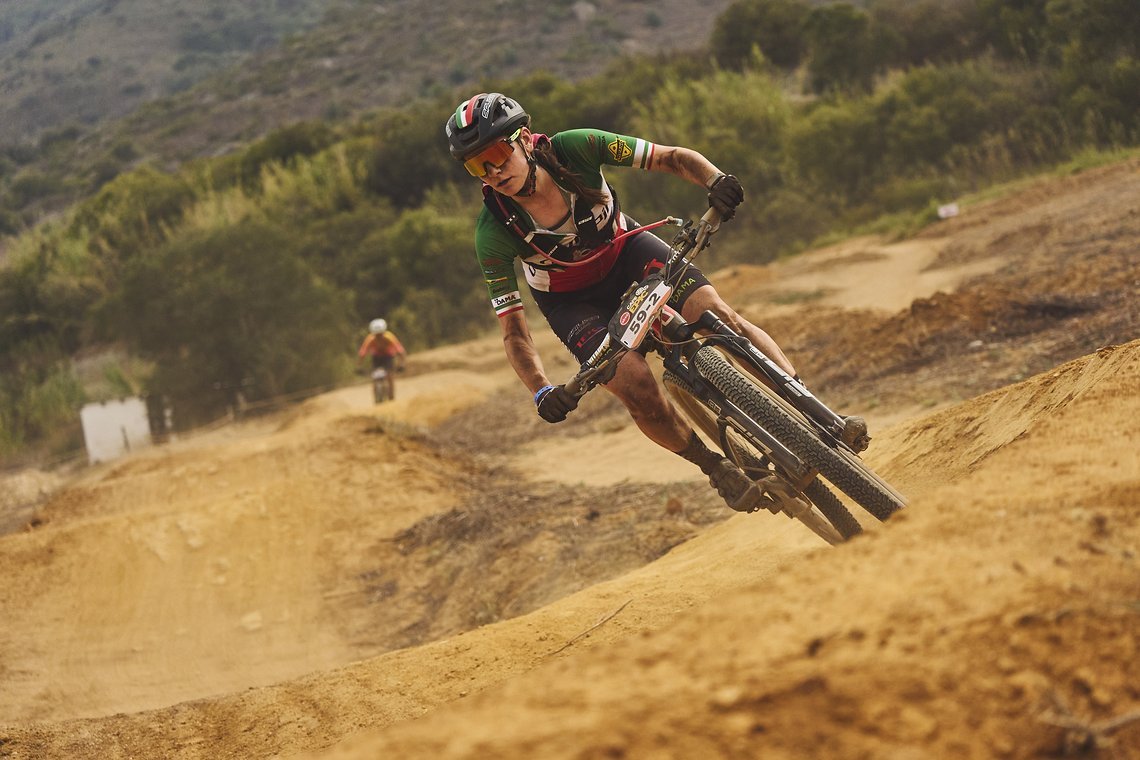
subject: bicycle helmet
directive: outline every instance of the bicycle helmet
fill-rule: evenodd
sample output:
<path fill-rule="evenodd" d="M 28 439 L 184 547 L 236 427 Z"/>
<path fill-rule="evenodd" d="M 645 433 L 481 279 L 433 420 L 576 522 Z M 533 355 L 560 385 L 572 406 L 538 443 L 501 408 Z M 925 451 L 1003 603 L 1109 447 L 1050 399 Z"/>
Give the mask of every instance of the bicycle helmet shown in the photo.
<path fill-rule="evenodd" d="M 372 334 L 380 334 L 386 332 L 387 328 L 387 321 L 381 318 L 379 318 L 371 321 L 369 325 L 369 329 Z"/>
<path fill-rule="evenodd" d="M 463 102 L 448 119 L 445 128 L 451 155 L 459 161 L 464 161 L 497 141 L 506 140 L 521 128 L 529 125 L 530 117 L 517 101 L 500 93 L 481 93 Z"/>

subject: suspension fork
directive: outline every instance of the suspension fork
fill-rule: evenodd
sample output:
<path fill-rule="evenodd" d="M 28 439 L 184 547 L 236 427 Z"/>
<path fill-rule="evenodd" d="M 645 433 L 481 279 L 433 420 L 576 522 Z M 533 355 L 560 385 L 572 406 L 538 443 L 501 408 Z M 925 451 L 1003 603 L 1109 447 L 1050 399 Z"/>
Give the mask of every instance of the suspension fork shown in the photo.
<path fill-rule="evenodd" d="M 728 444 L 727 431 L 731 428 L 752 442 L 773 461 L 784 478 L 801 490 L 806 487 L 816 475 L 816 471 L 812 470 L 777 438 L 750 418 L 707 379 L 696 372 L 689 361 L 682 361 L 682 357 L 689 351 L 679 343 L 667 348 L 658 342 L 656 349 L 663 359 L 664 367 L 684 379 L 692 389 L 697 400 L 716 416 L 719 444 L 724 455 L 735 459 Z M 688 345 L 700 348 L 700 343 Z"/>
<path fill-rule="evenodd" d="M 733 330 L 711 310 L 706 310 L 695 322 L 687 325 L 693 332 L 704 330 L 720 337 L 731 352 L 766 378 L 775 392 L 786 401 L 801 411 L 837 442 L 841 441 L 844 428 L 844 420 L 820 401 L 801 383 L 788 374 L 776 363 L 744 337 Z"/>

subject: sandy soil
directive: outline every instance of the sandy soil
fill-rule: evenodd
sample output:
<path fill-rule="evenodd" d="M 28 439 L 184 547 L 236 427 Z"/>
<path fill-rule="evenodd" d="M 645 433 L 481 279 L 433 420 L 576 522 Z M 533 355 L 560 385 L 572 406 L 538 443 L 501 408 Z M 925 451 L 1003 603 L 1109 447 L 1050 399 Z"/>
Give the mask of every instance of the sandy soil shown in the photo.
<path fill-rule="evenodd" d="M 71 477 L 25 472 L 0 486 L 0 575 L 0 758 L 127 758 L 935 758 L 1140 757 L 1140 161 L 1135 161 L 1029 186 L 1012 197 L 977 205 L 901 244 L 859 239 L 766 267 L 735 267 L 713 275 L 726 297 L 780 340 L 816 393 L 837 409 L 866 411 L 875 437 L 865 459 L 910 498 L 909 508 L 885 525 L 861 515 L 868 533 L 835 549 L 781 516 L 731 514 L 689 466 L 639 437 L 613 401 L 596 393 L 561 427 L 538 421 L 493 338 L 413 356 L 394 403 L 374 407 L 363 385 L 327 394 L 291 410 L 172 443 Z M 572 366 L 542 334 L 551 374 L 569 376 Z"/>

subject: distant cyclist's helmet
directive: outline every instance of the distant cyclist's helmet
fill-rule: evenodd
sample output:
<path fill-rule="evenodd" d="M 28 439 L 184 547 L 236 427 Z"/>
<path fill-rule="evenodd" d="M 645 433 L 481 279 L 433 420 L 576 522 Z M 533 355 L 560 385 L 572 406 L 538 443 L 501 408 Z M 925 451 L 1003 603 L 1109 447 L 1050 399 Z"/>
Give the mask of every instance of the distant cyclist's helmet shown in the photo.
<path fill-rule="evenodd" d="M 461 161 L 473 176 L 480 177 L 486 175 L 486 164 L 499 165 L 509 158 L 513 150 L 511 143 L 518 135 L 522 128 L 529 125 L 530 117 L 516 101 L 500 93 L 483 93 L 464 101 L 449 118 L 445 126 L 451 154 L 455 159 Z"/>
<path fill-rule="evenodd" d="M 375 334 L 380 334 L 387 331 L 387 321 L 381 318 L 371 320 L 369 327 L 370 333 Z"/>

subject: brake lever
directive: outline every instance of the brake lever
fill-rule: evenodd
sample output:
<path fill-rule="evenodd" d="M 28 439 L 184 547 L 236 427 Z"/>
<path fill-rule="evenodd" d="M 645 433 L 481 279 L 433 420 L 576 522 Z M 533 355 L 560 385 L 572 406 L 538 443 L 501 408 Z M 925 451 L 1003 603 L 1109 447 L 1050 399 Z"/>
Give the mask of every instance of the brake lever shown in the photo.
<path fill-rule="evenodd" d="M 580 398 L 602 381 L 597 379 L 602 372 L 609 367 L 608 361 L 605 367 L 593 367 L 578 373 L 564 385 L 564 389 L 576 398 Z"/>
<path fill-rule="evenodd" d="M 721 216 L 715 209 L 710 207 L 702 217 L 698 220 L 697 227 L 697 233 L 692 251 L 693 255 L 707 246 L 710 236 L 718 230 L 722 220 Z"/>
<path fill-rule="evenodd" d="M 563 386 L 565 390 L 579 399 L 599 384 L 607 382 L 616 374 L 617 363 L 627 351 L 620 347 L 607 357 L 597 366 L 590 366 L 580 371 Z"/>

